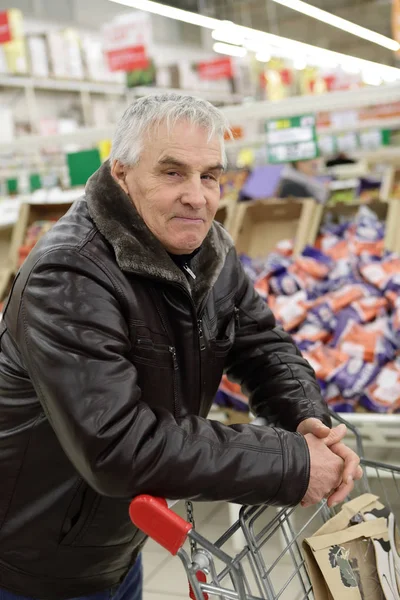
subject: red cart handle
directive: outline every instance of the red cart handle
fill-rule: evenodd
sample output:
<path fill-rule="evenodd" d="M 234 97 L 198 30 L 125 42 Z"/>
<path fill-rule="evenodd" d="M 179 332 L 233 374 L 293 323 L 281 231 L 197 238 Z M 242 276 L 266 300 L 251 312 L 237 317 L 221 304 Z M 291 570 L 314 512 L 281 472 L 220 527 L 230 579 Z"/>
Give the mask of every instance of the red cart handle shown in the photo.
<path fill-rule="evenodd" d="M 168 508 L 167 500 L 147 495 L 139 495 L 131 502 L 129 511 L 130 517 L 135 526 L 141 530 L 173 555 L 176 555 L 185 542 L 189 533 L 192 529 L 192 525 Z"/>

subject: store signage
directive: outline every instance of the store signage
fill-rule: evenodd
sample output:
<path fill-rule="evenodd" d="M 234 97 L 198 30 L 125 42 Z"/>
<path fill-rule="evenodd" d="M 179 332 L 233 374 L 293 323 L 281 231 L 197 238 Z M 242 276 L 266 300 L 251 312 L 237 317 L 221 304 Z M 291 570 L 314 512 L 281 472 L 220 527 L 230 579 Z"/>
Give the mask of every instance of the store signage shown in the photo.
<path fill-rule="evenodd" d="M 127 72 L 147 68 L 150 63 L 150 58 L 152 50 L 152 37 L 151 16 L 147 13 L 137 11 L 117 18 L 103 28 L 103 45 L 108 65 L 111 71 L 125 71 Z"/>
<path fill-rule="evenodd" d="M 0 44 L 8 43 L 8 42 L 12 41 L 12 32 L 9 17 L 9 15 L 7 11 L 3 12 L 0 12 Z"/>
<path fill-rule="evenodd" d="M 273 120 L 267 120 L 266 126 L 269 162 L 272 164 L 314 159 L 319 155 L 316 130 L 316 117 L 313 115 L 304 115 L 285 119 Z"/>
<path fill-rule="evenodd" d="M 210 80 L 229 79 L 233 77 L 233 64 L 231 58 L 223 58 L 221 59 L 214 59 L 216 60 L 202 62 L 197 65 L 197 70 L 200 78 L 204 80 Z"/>
<path fill-rule="evenodd" d="M 351 153 L 360 150 L 369 151 L 373 151 L 385 146 L 390 145 L 391 134 L 391 130 L 382 130 L 374 128 L 361 131 L 357 133 L 351 131 L 335 135 L 324 135 L 318 136 L 318 144 L 320 152 L 324 156 L 331 156 L 338 152 Z"/>
<path fill-rule="evenodd" d="M 131 72 L 140 69 L 145 69 L 150 65 L 150 60 L 147 55 L 146 50 L 144 46 L 138 46 L 134 47 L 131 47 L 110 51 L 106 53 L 107 61 L 109 69 L 113 72 L 120 71 Z"/>

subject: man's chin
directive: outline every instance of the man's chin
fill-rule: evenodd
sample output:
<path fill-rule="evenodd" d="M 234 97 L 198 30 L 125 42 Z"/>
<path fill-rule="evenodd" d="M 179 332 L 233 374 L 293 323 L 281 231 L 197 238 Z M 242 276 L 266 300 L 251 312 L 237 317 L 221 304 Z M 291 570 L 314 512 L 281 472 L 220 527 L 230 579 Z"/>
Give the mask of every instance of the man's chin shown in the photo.
<path fill-rule="evenodd" d="M 201 236 L 196 236 L 189 239 L 175 240 L 171 247 L 176 249 L 172 252 L 175 254 L 190 254 L 199 248 L 202 244 L 205 238 Z"/>

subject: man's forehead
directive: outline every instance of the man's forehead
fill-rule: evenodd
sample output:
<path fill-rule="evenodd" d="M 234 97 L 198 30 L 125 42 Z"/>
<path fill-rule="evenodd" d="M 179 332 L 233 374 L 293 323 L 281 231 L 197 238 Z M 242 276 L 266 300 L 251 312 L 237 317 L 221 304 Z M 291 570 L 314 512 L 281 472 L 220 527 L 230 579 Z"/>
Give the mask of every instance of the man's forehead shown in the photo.
<path fill-rule="evenodd" d="M 182 157 L 179 153 L 175 155 L 173 154 L 163 153 L 158 160 L 158 164 L 161 166 L 174 166 L 184 168 L 192 168 L 202 170 L 206 169 L 207 170 L 223 171 L 224 169 L 221 159 L 220 154 L 215 156 L 215 157 L 210 154 L 204 158 L 196 156 L 191 161 L 191 157 L 186 155 Z"/>

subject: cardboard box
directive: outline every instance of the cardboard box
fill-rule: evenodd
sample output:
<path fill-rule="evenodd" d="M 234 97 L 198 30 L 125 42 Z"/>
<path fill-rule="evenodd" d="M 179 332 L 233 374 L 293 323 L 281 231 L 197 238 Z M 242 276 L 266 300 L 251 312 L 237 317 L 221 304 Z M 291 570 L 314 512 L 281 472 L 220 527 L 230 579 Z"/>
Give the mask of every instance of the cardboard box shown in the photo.
<path fill-rule="evenodd" d="M 375 201 L 367 205 L 369 209 L 376 213 L 379 218 L 386 223 L 385 240 L 385 249 L 395 252 L 400 252 L 400 240 L 398 234 L 400 223 L 400 196 L 398 199 L 394 198 L 388 202 Z M 319 205 L 316 206 L 309 228 L 307 239 L 307 243 L 313 246 L 318 238 L 320 229 L 328 212 L 333 218 L 333 220 L 339 222 L 339 220 L 344 218 L 349 220 L 355 216 L 362 204 L 356 202 L 352 204 L 340 204 L 330 207 Z"/>
<path fill-rule="evenodd" d="M 313 199 L 299 200 L 280 200 L 268 199 L 239 203 L 231 227 L 230 231 L 239 254 L 244 253 L 253 258 L 263 258 L 276 247 L 277 243 L 284 239 L 295 239 L 294 254 L 299 255 L 309 241 L 309 232 L 319 205 Z"/>
<path fill-rule="evenodd" d="M 228 200 L 221 200 L 216 214 L 215 216 L 215 220 L 222 224 L 226 230 L 230 233 L 233 227 L 235 217 L 237 208 L 237 204 L 235 201 L 227 199 Z"/>
<path fill-rule="evenodd" d="M 17 272 L 18 268 L 19 252 L 20 247 L 23 246 L 28 228 L 36 221 L 47 220 L 58 220 L 68 211 L 71 206 L 71 202 L 59 204 L 22 204 L 20 208 L 17 222 L 8 230 L 4 229 L 3 238 L 2 240 L 0 229 L 0 250 L 3 257 L 4 265 L 0 265 L 0 301 L 4 300 L 5 297 L 9 291 L 10 282 Z"/>

